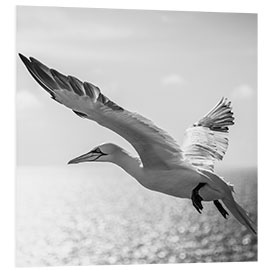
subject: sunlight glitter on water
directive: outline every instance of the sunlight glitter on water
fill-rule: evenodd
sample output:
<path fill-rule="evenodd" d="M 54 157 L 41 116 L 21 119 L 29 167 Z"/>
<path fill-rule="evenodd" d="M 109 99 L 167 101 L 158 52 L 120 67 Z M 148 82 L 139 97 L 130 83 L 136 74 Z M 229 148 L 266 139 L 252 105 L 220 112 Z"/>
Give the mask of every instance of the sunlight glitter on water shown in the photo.
<path fill-rule="evenodd" d="M 231 217 L 225 221 L 210 203 L 205 204 L 204 213 L 199 215 L 188 200 L 182 200 L 147 190 L 141 186 L 122 171 L 109 165 L 99 166 L 31 167 L 21 167 L 17 168 L 16 191 L 16 228 L 17 248 L 16 257 L 18 266 L 74 265 L 107 264 L 158 263 L 204 262 L 215 261 L 252 261 L 257 260 L 257 239 Z M 256 220 L 257 200 L 257 192 L 256 171 L 252 170 L 246 172 L 238 171 L 227 173 L 231 181 L 236 183 L 237 199 L 250 212 L 252 218 Z"/>

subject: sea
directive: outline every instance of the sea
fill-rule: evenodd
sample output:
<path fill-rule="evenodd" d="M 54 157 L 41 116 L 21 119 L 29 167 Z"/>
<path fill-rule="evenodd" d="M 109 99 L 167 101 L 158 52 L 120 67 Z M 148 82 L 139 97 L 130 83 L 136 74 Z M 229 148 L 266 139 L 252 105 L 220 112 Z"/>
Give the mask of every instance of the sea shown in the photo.
<path fill-rule="evenodd" d="M 81 164 L 68 166 L 18 166 L 16 170 L 16 266 L 44 266 L 138 264 L 224 262 L 257 261 L 257 238 L 230 215 L 227 221 L 222 217 L 212 202 L 204 202 L 203 214 L 199 214 L 193 206 L 191 200 L 180 199 L 146 189 L 119 168 L 111 164 Z M 228 181 L 236 186 L 234 196 L 239 203 L 249 214 L 252 220 L 257 221 L 257 168 L 230 168 L 219 173 Z"/>

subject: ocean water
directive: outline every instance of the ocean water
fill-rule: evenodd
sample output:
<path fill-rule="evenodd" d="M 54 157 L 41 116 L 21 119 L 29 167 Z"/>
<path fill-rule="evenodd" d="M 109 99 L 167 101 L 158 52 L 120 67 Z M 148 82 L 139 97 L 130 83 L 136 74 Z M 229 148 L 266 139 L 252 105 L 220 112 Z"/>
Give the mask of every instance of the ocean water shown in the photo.
<path fill-rule="evenodd" d="M 120 169 L 108 164 L 91 165 L 87 164 L 81 164 L 76 166 L 50 167 L 18 167 L 16 181 L 16 266 L 51 266 L 105 264 L 134 264 L 216 262 L 257 261 L 257 238 L 231 216 L 226 220 L 221 216 L 212 203 L 204 203 L 203 214 L 199 214 L 192 205 L 190 200 L 179 199 L 147 190 Z M 233 169 L 223 172 L 223 176 L 230 182 L 235 184 L 235 196 L 238 202 L 249 212 L 252 219 L 257 220 L 257 170 L 251 169 Z"/>

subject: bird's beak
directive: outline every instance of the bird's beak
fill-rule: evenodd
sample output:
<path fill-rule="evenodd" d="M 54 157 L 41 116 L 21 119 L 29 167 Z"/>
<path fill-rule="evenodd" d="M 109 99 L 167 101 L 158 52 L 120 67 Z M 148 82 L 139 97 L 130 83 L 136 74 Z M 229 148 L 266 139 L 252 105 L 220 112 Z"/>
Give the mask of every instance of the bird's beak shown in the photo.
<path fill-rule="evenodd" d="M 98 159 L 101 155 L 96 153 L 89 152 L 85 154 L 84 154 L 69 161 L 68 164 L 75 164 L 85 162 L 94 161 Z"/>

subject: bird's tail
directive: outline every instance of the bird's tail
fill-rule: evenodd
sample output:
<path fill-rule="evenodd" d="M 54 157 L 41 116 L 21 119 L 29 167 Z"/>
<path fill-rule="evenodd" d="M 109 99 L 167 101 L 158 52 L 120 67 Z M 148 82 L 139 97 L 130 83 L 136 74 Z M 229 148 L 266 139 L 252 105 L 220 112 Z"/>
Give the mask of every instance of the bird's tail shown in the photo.
<path fill-rule="evenodd" d="M 228 197 L 230 198 L 227 197 L 223 199 L 222 200 L 225 205 L 232 214 L 239 222 L 245 226 L 251 231 L 255 234 L 257 234 L 257 231 L 256 226 L 253 222 L 249 217 L 244 209 L 234 200 L 232 196 Z"/>
<path fill-rule="evenodd" d="M 233 188 L 231 184 L 226 183 L 223 179 L 211 171 L 200 169 L 199 172 L 200 173 L 204 176 L 210 180 L 209 184 L 216 185 L 218 190 L 222 191 L 223 192 L 223 196 L 222 200 L 225 205 L 234 217 L 242 224 L 255 234 L 257 234 L 256 230 L 257 232 L 256 226 L 253 222 L 249 217 L 244 209 L 234 200 L 232 192 L 233 192 Z"/>

